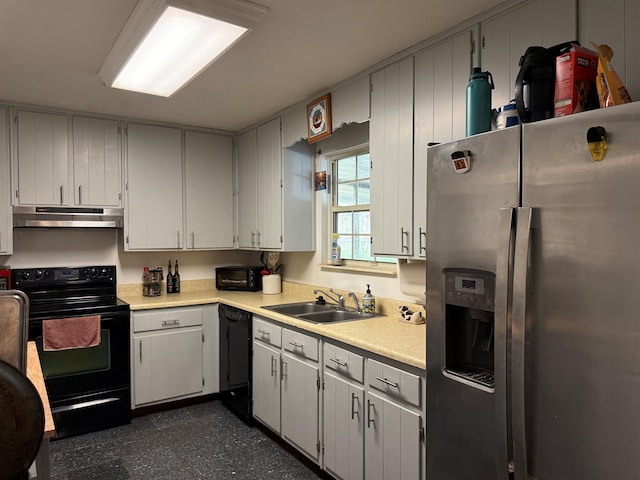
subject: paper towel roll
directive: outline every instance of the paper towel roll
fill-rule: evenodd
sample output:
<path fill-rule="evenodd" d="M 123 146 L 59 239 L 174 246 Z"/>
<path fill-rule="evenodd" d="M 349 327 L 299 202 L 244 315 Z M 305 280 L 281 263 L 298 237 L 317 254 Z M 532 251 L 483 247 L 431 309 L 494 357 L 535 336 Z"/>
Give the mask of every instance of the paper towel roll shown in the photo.
<path fill-rule="evenodd" d="M 262 278 L 262 286 L 263 294 L 280 294 L 282 290 L 281 282 L 281 278 L 280 274 L 274 274 L 270 275 L 264 275 Z"/>
<path fill-rule="evenodd" d="M 398 260 L 398 276 L 400 283 L 400 288 L 403 294 L 416 299 L 417 303 L 424 305 L 426 304 L 426 262 L 419 260 L 412 261 L 402 260 Z"/>

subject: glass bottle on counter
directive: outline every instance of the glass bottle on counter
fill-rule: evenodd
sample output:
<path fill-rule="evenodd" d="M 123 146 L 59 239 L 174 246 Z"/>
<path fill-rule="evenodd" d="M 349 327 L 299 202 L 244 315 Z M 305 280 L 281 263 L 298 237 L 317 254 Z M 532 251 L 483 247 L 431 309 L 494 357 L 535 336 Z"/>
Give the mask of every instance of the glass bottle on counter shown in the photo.
<path fill-rule="evenodd" d="M 166 278 L 166 286 L 167 294 L 174 293 L 174 277 L 171 272 L 172 268 L 171 266 L 171 262 L 169 259 L 168 264 L 168 270 Z"/>
<path fill-rule="evenodd" d="M 176 293 L 180 293 L 180 287 L 181 289 L 180 282 L 180 277 L 179 270 L 178 261 L 176 258 L 175 265 L 175 271 L 173 277 L 173 292 Z"/>

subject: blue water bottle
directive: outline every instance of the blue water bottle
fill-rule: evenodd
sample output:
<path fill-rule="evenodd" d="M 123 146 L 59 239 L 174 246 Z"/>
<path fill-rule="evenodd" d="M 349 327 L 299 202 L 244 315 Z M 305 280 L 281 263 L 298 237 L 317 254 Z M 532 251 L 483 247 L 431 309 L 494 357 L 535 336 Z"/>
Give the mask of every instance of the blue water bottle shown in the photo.
<path fill-rule="evenodd" d="M 492 76 L 490 72 L 482 72 L 479 67 L 474 67 L 469 79 L 469 83 L 466 90 L 466 136 L 469 136 L 489 131 L 491 130 L 492 111 L 491 110 L 491 91 L 494 87 Z"/>

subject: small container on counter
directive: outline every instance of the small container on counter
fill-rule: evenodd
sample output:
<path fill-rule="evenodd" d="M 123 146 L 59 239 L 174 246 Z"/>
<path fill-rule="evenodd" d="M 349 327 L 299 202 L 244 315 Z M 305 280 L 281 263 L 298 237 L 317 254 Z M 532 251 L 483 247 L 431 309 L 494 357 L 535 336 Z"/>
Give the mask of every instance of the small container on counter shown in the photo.
<path fill-rule="evenodd" d="M 143 296 L 160 296 L 163 291 L 163 282 L 164 278 L 163 271 L 162 267 L 144 267 L 143 276 L 142 278 L 143 282 Z"/>

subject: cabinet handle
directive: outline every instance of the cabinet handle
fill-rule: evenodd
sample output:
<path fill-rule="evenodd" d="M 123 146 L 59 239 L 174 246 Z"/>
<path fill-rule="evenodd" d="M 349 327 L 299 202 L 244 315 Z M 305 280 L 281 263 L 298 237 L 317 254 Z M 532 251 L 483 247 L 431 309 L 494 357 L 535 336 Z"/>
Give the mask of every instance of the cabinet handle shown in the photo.
<path fill-rule="evenodd" d="M 78 203 L 81 204 L 82 204 L 82 187 L 80 184 L 78 187 Z"/>
<path fill-rule="evenodd" d="M 264 337 L 269 337 L 271 332 L 264 330 L 259 329 L 258 332 Z"/>
<path fill-rule="evenodd" d="M 277 374 L 277 366 L 276 357 L 275 359 L 272 355 L 271 357 L 271 377 L 272 377 Z"/>
<path fill-rule="evenodd" d="M 423 231 L 421 226 L 419 229 L 419 252 L 422 253 L 422 252 L 426 253 L 426 231 Z M 423 241 L 424 238 L 424 243 Z"/>
<path fill-rule="evenodd" d="M 195 249 L 195 233 L 193 230 L 191 233 L 191 237 L 192 249 Z"/>
<path fill-rule="evenodd" d="M 180 325 L 180 321 L 176 319 L 172 320 L 163 320 L 161 323 L 163 327 L 168 326 L 178 326 Z"/>
<path fill-rule="evenodd" d="M 180 248 L 180 232 L 181 231 L 177 230 L 177 248 Z"/>
<path fill-rule="evenodd" d="M 345 362 L 340 361 L 339 359 L 329 358 L 329 360 L 335 363 L 339 366 L 343 367 L 347 367 L 347 363 Z"/>
<path fill-rule="evenodd" d="M 257 246 L 260 247 L 261 241 L 261 234 L 258 230 L 257 235 Z"/>
<path fill-rule="evenodd" d="M 392 382 L 386 379 L 387 378 L 376 377 L 376 379 L 384 383 L 389 386 L 396 388 L 399 388 L 399 384 L 397 383 Z"/>
<path fill-rule="evenodd" d="M 367 418 L 368 416 L 367 423 L 367 428 L 371 428 L 371 424 L 374 423 L 375 425 L 375 419 L 372 419 L 371 410 L 372 406 L 373 407 L 375 411 L 375 405 L 369 400 L 371 399 L 367 399 Z"/>
<path fill-rule="evenodd" d="M 405 231 L 403 227 L 401 227 L 401 247 L 402 251 L 408 251 L 409 249 L 408 245 L 409 235 L 409 230 Z M 407 242 L 405 245 L 405 236 L 407 238 Z"/>
<path fill-rule="evenodd" d="M 305 345 L 299 344 L 296 342 L 287 342 L 295 348 L 303 348 L 304 346 Z"/>
<path fill-rule="evenodd" d="M 140 363 L 142 363 L 142 342 L 143 341 L 139 340 L 139 351 Z"/>
<path fill-rule="evenodd" d="M 60 205 L 62 205 L 64 204 L 63 197 L 63 185 L 60 185 L 59 189 L 60 193 Z"/>
<path fill-rule="evenodd" d="M 358 399 L 358 395 L 357 397 L 352 391 L 351 396 L 351 419 L 353 420 L 356 414 L 359 415 L 359 411 L 356 411 L 354 407 L 355 403 L 355 400 Z"/>
<path fill-rule="evenodd" d="M 254 247 L 255 245 L 255 232 L 252 231 L 251 234 L 251 246 Z"/>
<path fill-rule="evenodd" d="M 282 359 L 281 362 L 281 380 L 285 380 L 284 379 L 287 375 L 287 370 L 288 370 L 287 366 L 287 362 L 284 362 Z"/>

